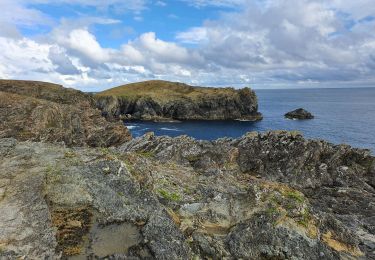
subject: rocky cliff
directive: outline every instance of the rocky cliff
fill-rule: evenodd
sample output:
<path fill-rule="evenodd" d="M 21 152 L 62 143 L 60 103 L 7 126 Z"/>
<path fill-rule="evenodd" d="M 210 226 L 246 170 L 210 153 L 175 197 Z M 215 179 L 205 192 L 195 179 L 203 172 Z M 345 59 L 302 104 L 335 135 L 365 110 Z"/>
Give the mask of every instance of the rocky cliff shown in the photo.
<path fill-rule="evenodd" d="M 278 131 L 266 133 L 250 133 L 238 139 L 220 139 L 212 142 L 195 140 L 186 136 L 174 138 L 166 137 L 157 137 L 151 134 L 129 141 L 116 148 L 67 148 L 58 144 L 19 142 L 13 139 L 0 139 L 0 259 L 28 258 L 36 259 L 68 257 L 73 255 L 85 258 L 128 259 L 373 259 L 375 247 L 375 158 L 366 150 L 354 149 L 345 145 L 333 145 L 324 141 L 304 139 L 299 133 Z"/>
<path fill-rule="evenodd" d="M 122 86 L 102 92 L 96 95 L 97 105 L 107 117 L 149 120 L 231 120 L 235 119 L 244 120 L 260 120 L 262 117 L 258 110 L 257 98 L 254 92 L 248 88 L 237 90 L 230 88 L 213 88 L 193 87 L 186 84 L 162 81 L 146 81 Z"/>
<path fill-rule="evenodd" d="M 61 86 L 49 83 L 40 82 L 24 81 L 0 80 L 0 138 L 7 137 L 14 137 L 20 140 L 45 141 L 52 142 L 63 142 L 67 145 L 72 146 L 80 146 L 84 145 L 97 146 L 110 146 L 123 143 L 131 138 L 129 131 L 124 126 L 121 122 L 109 122 L 101 116 L 101 112 L 95 108 L 95 102 L 91 96 L 76 90 L 64 88 Z"/>

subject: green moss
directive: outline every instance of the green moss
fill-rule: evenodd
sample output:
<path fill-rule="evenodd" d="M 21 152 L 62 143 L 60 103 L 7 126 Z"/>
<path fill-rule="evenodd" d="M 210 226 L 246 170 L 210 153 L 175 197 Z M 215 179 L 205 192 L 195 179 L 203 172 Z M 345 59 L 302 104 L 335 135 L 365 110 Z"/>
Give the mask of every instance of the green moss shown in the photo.
<path fill-rule="evenodd" d="M 290 199 L 292 199 L 300 203 L 302 203 L 306 200 L 305 199 L 302 193 L 301 193 L 297 191 L 286 191 L 283 195 Z"/>
<path fill-rule="evenodd" d="M 141 151 L 137 152 L 137 154 L 143 157 L 150 158 L 155 157 L 155 153 L 151 151 Z"/>
<path fill-rule="evenodd" d="M 200 160 L 201 156 L 202 155 L 190 155 L 185 158 L 190 162 L 195 162 Z"/>
<path fill-rule="evenodd" d="M 181 195 L 177 193 L 173 192 L 169 192 L 163 189 L 158 189 L 157 192 L 159 195 L 168 200 L 172 201 L 176 201 L 176 202 L 181 200 Z"/>
<path fill-rule="evenodd" d="M 64 153 L 64 158 L 75 158 L 77 156 L 75 152 L 72 151 L 68 151 Z"/>
<path fill-rule="evenodd" d="M 104 155 L 106 155 L 110 154 L 110 152 L 108 148 L 104 147 L 101 147 L 103 148 L 100 148 L 100 152 Z"/>
<path fill-rule="evenodd" d="M 266 211 L 269 216 L 273 216 L 279 213 L 279 212 L 278 208 L 273 205 L 269 207 L 268 207 Z"/>
<path fill-rule="evenodd" d="M 310 220 L 311 220 L 311 216 L 309 211 L 307 208 L 303 210 L 301 217 L 298 221 L 298 225 L 299 224 L 305 227 L 306 228 L 307 228 Z"/>
<path fill-rule="evenodd" d="M 46 169 L 46 176 L 48 181 L 50 182 L 54 182 L 59 180 L 62 174 L 62 171 L 60 167 L 56 166 L 48 165 Z"/>

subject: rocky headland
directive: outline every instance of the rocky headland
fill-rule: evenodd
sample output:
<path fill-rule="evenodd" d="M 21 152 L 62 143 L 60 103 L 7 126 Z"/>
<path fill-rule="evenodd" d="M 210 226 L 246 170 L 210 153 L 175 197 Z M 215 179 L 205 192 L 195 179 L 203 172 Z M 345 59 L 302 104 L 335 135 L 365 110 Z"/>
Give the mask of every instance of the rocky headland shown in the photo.
<path fill-rule="evenodd" d="M 122 122 L 109 122 L 101 116 L 101 112 L 95 106 L 95 102 L 92 96 L 76 90 L 62 87 L 62 86 L 50 83 L 30 81 L 0 80 L 0 138 L 9 137 L 13 137 L 19 140 L 25 140 L 55 142 L 63 142 L 69 146 L 81 146 L 85 145 L 94 146 L 102 146 L 106 147 L 122 143 L 131 138 L 130 132 L 124 127 Z"/>
<path fill-rule="evenodd" d="M 246 120 L 254 121 L 262 119 L 262 115 L 258 111 L 258 102 L 254 91 L 248 88 L 237 90 L 230 88 L 215 88 L 195 87 L 180 83 L 155 80 L 130 84 L 107 90 L 95 95 L 98 108 L 102 110 L 104 115 L 108 118 L 112 117 L 117 118 L 143 120 L 167 121 L 172 120 Z"/>
<path fill-rule="evenodd" d="M 150 133 L 138 138 L 113 141 L 113 147 L 106 148 L 90 142 L 86 135 L 71 135 L 76 142 L 65 145 L 65 140 L 44 139 L 31 135 L 14 134 L 7 138 L 3 135 L 0 139 L 0 259 L 104 259 L 375 259 L 375 159 L 368 150 L 356 149 L 346 145 L 334 145 L 321 140 L 307 140 L 299 132 L 273 131 L 265 133 L 252 132 L 236 139 L 224 138 L 213 141 L 199 141 L 186 136 L 173 138 Z M 63 101 L 44 99 L 37 92 L 18 110 L 9 110 L 13 116 L 2 116 L 1 126 L 15 126 L 18 119 L 34 129 L 50 128 L 39 123 L 42 117 L 32 117 L 28 122 L 23 118 L 31 112 L 22 112 L 22 107 L 36 109 L 27 102 L 44 107 L 66 105 Z M 56 120 L 70 116 L 73 108 L 63 106 L 59 112 L 63 115 Z M 1 91 L 9 99 L 16 95 L 20 103 L 25 95 Z M 2 98 L 0 112 L 11 104 L 3 105 L 7 98 Z M 94 119 L 101 114 L 89 105 L 86 109 L 95 111 Z M 115 135 L 108 128 L 102 135 Z M 102 118 L 103 125 L 114 125 Z M 72 104 L 77 110 L 84 108 Z M 68 91 L 57 87 L 58 91 Z M 17 112 L 24 116 L 16 116 Z"/>

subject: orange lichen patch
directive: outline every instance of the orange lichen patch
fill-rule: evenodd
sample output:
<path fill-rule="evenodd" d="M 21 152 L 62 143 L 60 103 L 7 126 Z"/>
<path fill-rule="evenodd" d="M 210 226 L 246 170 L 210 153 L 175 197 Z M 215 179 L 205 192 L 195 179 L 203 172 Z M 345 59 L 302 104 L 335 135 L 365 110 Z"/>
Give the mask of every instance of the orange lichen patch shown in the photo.
<path fill-rule="evenodd" d="M 336 251 L 340 252 L 344 252 L 356 257 L 365 255 L 358 249 L 358 248 L 351 245 L 348 245 L 342 242 L 337 240 L 334 238 L 334 234 L 330 231 L 326 232 L 328 233 L 323 234 L 323 241 L 330 247 Z"/>
<path fill-rule="evenodd" d="M 227 224 L 206 222 L 202 224 L 202 231 L 205 233 L 209 234 L 222 235 L 226 235 L 229 233 L 231 226 Z"/>
<path fill-rule="evenodd" d="M 86 208 L 61 208 L 52 210 L 51 214 L 53 226 L 57 228 L 56 237 L 58 244 L 56 250 L 63 253 L 63 256 L 68 256 L 80 254 L 82 249 L 84 236 L 88 233 L 91 226 L 92 220 L 92 213 Z"/>
<path fill-rule="evenodd" d="M 168 208 L 167 211 L 170 217 L 171 217 L 175 224 L 180 225 L 181 223 L 180 217 L 171 209 Z"/>
<path fill-rule="evenodd" d="M 319 231 L 316 225 L 313 221 L 310 221 L 307 227 L 306 228 L 307 233 L 308 237 L 315 239 L 318 237 Z"/>
<path fill-rule="evenodd" d="M 77 246 L 75 247 L 74 246 L 70 247 L 64 248 L 63 253 L 65 256 L 70 256 L 77 255 L 81 254 L 82 250 L 82 247 L 81 246 Z"/>
<path fill-rule="evenodd" d="M 254 180 L 258 182 L 260 188 L 267 190 L 275 191 L 279 191 L 280 193 L 285 194 L 288 192 L 294 192 L 299 194 L 302 196 L 304 195 L 300 192 L 292 188 L 291 187 L 281 183 L 264 180 L 260 180 L 255 178 L 256 177 L 252 177 L 253 179 Z"/>
<path fill-rule="evenodd" d="M 239 150 L 238 148 L 234 148 L 230 150 L 229 153 L 229 163 L 235 163 L 237 160 L 239 156 Z"/>

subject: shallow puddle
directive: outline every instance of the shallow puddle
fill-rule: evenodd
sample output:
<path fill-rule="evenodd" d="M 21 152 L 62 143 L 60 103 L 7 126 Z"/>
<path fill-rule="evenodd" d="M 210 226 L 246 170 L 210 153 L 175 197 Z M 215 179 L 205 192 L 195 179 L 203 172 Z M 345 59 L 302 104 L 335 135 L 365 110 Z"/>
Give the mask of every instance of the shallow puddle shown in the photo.
<path fill-rule="evenodd" d="M 104 257 L 116 253 L 127 253 L 129 248 L 141 242 L 141 235 L 139 231 L 138 227 L 133 224 L 129 223 L 124 223 L 120 224 L 110 224 L 112 225 L 102 227 L 98 226 L 94 226 L 91 235 L 92 239 L 92 243 L 91 247 L 94 254 L 99 257 Z"/>
<path fill-rule="evenodd" d="M 139 228 L 135 225 L 130 223 L 116 223 L 104 226 L 98 224 L 95 221 L 86 238 L 82 249 L 81 254 L 69 257 L 72 260 L 76 260 L 87 259 L 88 256 L 105 257 L 109 255 L 118 254 L 127 254 L 130 247 L 131 247 L 140 243 L 142 239 Z"/>

